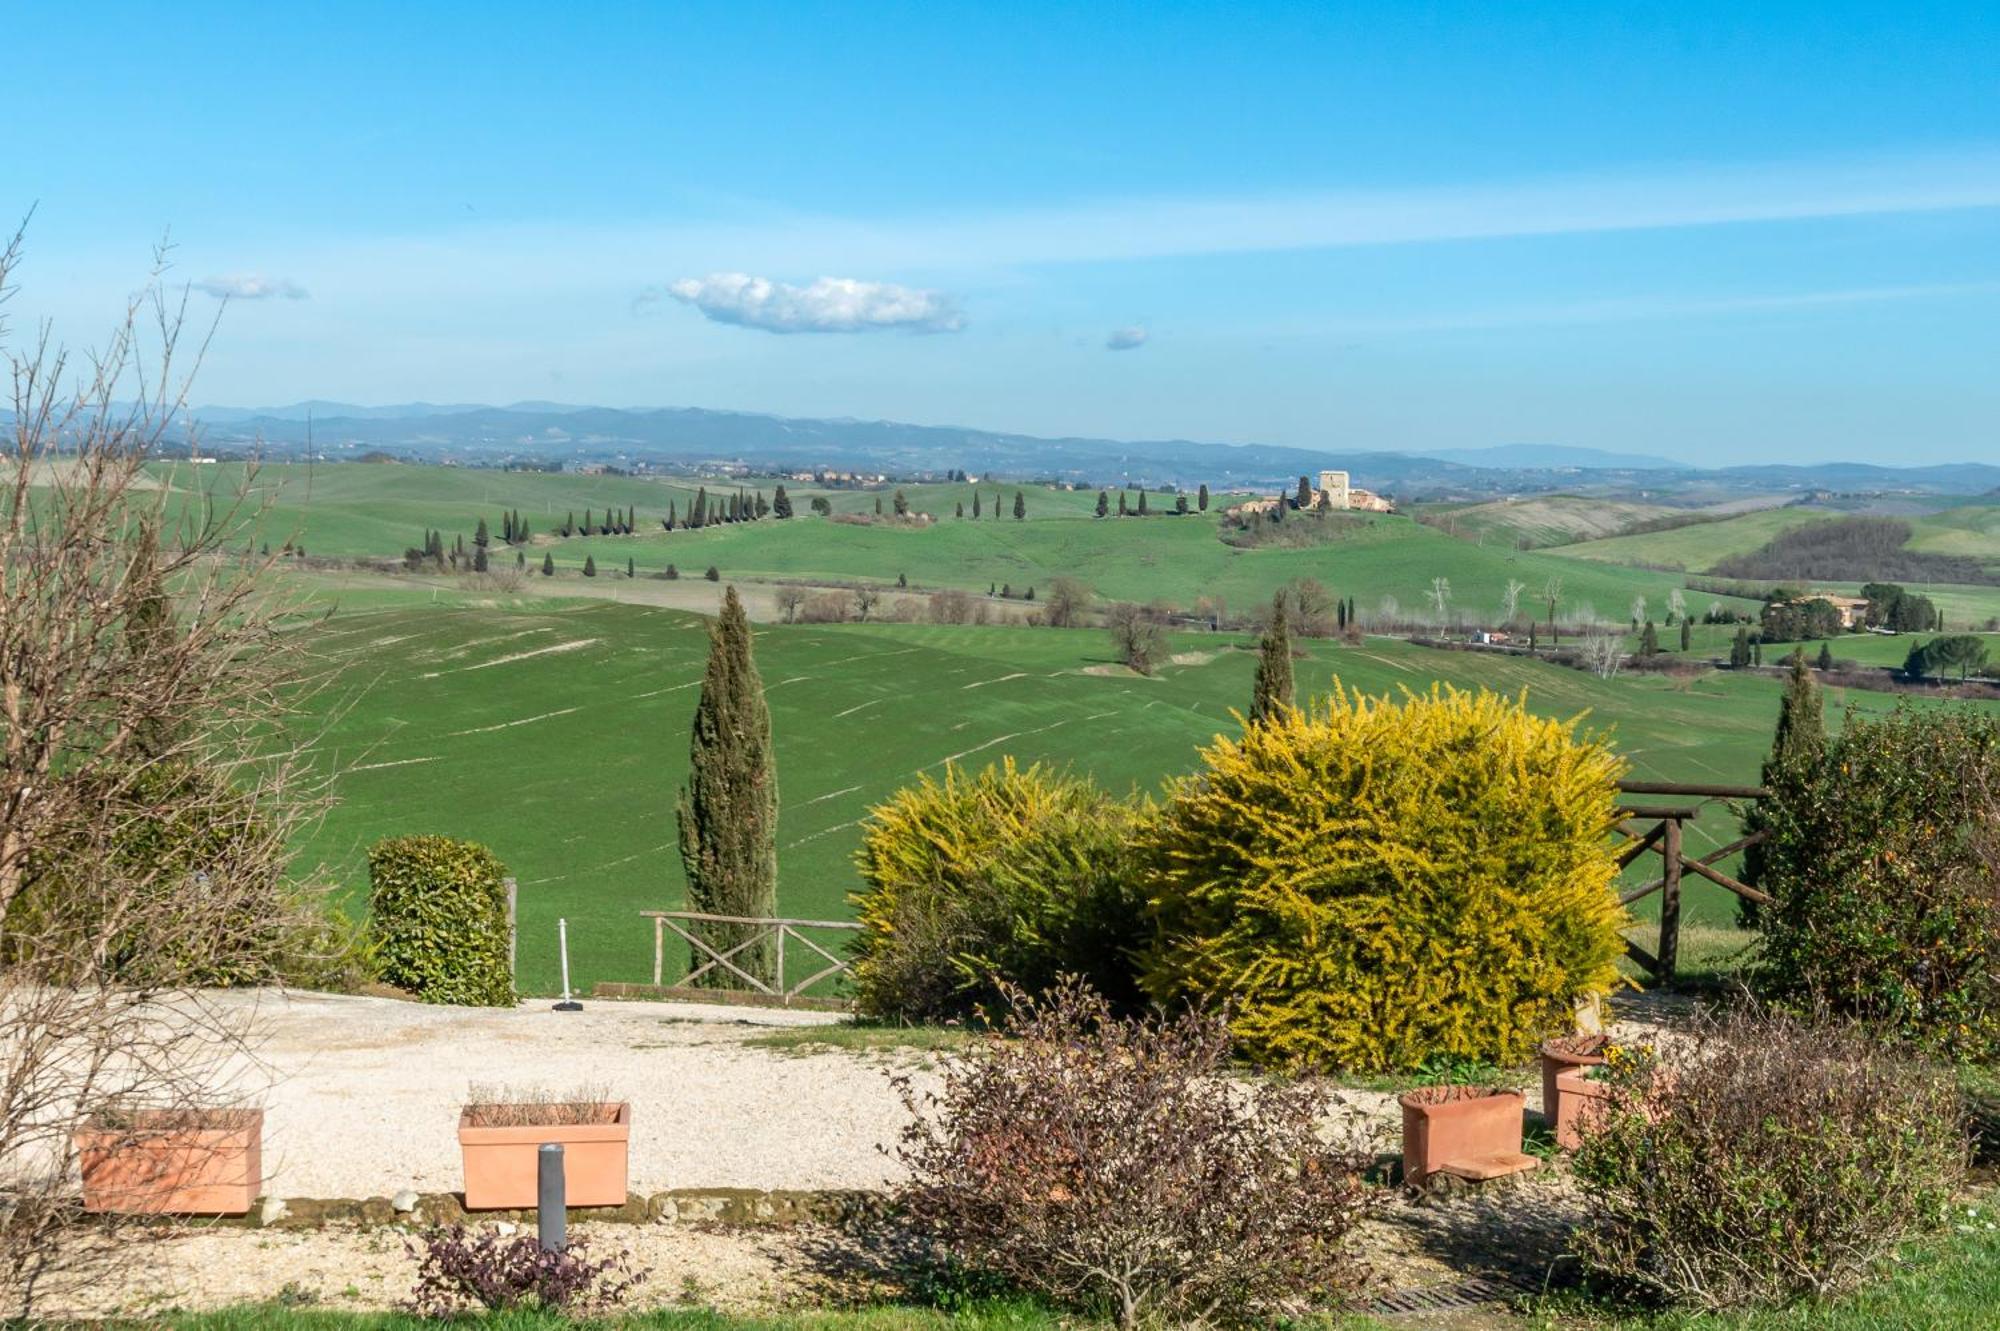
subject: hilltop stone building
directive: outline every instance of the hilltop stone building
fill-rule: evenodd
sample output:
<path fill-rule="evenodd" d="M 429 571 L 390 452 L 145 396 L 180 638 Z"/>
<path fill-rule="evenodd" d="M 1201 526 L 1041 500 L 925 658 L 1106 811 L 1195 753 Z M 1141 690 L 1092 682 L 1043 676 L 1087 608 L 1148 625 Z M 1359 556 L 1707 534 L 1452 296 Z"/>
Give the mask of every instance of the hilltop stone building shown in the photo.
<path fill-rule="evenodd" d="M 1385 498 L 1365 489 L 1351 485 L 1349 473 L 1344 470 L 1321 470 L 1319 477 L 1317 501 L 1320 506 L 1332 509 L 1389 512 L 1393 511 L 1393 505 Z"/>

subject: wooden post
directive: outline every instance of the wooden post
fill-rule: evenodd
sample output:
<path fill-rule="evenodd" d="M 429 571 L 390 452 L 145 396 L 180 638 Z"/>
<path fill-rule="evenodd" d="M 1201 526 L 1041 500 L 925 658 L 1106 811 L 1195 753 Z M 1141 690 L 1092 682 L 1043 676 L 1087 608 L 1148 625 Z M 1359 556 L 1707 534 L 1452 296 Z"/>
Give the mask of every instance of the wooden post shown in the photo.
<path fill-rule="evenodd" d="M 517 944 L 517 883 L 515 877 L 503 877 L 506 905 L 506 917 L 509 940 L 509 967 L 510 983 L 518 993 Z"/>
<path fill-rule="evenodd" d="M 1664 878 L 1660 911 L 1659 980 L 1673 980 L 1676 971 L 1677 960 L 1682 868 L 1682 825 L 1678 818 L 1666 820 L 1661 852 L 1664 860 Z"/>
<path fill-rule="evenodd" d="M 786 983 L 785 972 L 785 938 L 788 926 L 781 923 L 776 926 L 776 977 L 777 988 L 783 999 L 785 1006 L 789 1006 L 791 995 Z"/>
<path fill-rule="evenodd" d="M 663 918 L 656 916 L 653 921 L 655 934 L 652 982 L 656 988 L 663 984 L 663 969 L 665 922 Z"/>

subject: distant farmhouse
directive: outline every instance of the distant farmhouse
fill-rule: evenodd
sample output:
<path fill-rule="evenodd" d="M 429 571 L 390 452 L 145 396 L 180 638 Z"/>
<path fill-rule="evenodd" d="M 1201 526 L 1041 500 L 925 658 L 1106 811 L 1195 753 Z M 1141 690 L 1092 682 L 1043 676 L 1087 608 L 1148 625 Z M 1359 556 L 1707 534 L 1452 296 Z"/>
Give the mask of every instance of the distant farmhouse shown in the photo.
<path fill-rule="evenodd" d="M 1388 513 L 1394 511 L 1393 503 L 1367 489 L 1351 485 L 1349 472 L 1342 470 L 1321 470 L 1314 502 L 1316 507 L 1325 510 L 1366 511 Z M 1288 495 L 1251 499 L 1228 509 L 1225 515 L 1234 518 L 1267 515 L 1291 501 Z"/>

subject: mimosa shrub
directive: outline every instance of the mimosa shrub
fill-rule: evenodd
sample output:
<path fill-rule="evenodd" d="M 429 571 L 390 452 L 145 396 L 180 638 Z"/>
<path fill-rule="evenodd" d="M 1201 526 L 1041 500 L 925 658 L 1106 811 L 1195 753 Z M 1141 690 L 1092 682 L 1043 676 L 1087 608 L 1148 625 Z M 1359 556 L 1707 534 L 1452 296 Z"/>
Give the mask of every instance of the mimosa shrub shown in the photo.
<path fill-rule="evenodd" d="M 1603 740 L 1571 721 L 1537 719 L 1516 699 L 1436 687 L 1395 701 L 1342 692 L 1305 710 L 1284 709 L 1205 750 L 1201 770 L 1170 785 L 1165 803 L 1139 836 L 1140 878 L 1157 931 L 1143 979 L 1156 1000 L 1228 1007 L 1239 1053 L 1264 1064 L 1369 1071 L 1410 1069 L 1440 1055 L 1512 1064 L 1528 1060 L 1541 1038 L 1571 1029 L 1577 1000 L 1609 990 L 1623 949 L 1610 832 L 1621 762 Z"/>

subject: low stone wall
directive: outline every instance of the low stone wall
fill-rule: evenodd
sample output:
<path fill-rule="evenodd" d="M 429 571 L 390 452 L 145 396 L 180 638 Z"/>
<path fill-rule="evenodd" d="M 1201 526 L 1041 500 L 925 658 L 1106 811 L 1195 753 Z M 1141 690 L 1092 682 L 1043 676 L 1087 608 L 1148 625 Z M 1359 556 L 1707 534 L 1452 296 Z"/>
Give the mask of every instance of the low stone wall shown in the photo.
<path fill-rule="evenodd" d="M 839 1224 L 880 1211 L 886 1199 L 883 1193 L 857 1190 L 777 1190 L 685 1188 L 632 1196 L 620 1207 L 568 1208 L 569 1222 L 648 1224 L 701 1223 L 732 1227 L 785 1227 L 808 1223 Z M 371 1227 L 470 1224 L 533 1225 L 538 1217 L 534 1209 L 467 1212 L 458 1193 L 408 1194 L 363 1199 L 263 1198 L 248 1216 L 199 1223 L 282 1229 L 307 1229 L 333 1224 Z"/>

